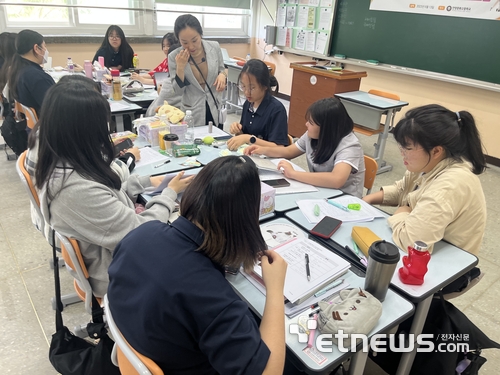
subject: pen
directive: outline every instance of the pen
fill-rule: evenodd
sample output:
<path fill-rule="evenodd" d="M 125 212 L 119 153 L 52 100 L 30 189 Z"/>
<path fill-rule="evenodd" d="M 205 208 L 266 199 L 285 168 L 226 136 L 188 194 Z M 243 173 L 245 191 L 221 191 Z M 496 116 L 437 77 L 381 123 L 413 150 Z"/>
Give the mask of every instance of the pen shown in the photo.
<path fill-rule="evenodd" d="M 309 282 L 311 278 L 310 274 L 309 259 L 309 257 L 307 253 L 306 252 L 305 257 L 306 271 L 307 279 Z"/>
<path fill-rule="evenodd" d="M 351 238 L 355 252 L 359 255 L 361 263 L 365 265 L 366 268 L 368 263 L 366 258 L 364 254 L 360 252 L 359 248 L 355 241 Z"/>
<path fill-rule="evenodd" d="M 349 209 L 341 204 L 336 202 L 335 201 L 326 199 L 327 203 L 328 203 L 344 211 L 349 212 Z"/>
<path fill-rule="evenodd" d="M 163 162 L 154 166 L 154 168 L 157 168 L 162 166 L 170 162 L 172 160 L 168 159 Z"/>
<path fill-rule="evenodd" d="M 320 308 L 316 308 L 318 309 L 313 310 L 309 315 L 310 318 L 314 316 L 315 314 L 319 313 L 321 309 Z"/>
<path fill-rule="evenodd" d="M 344 279 L 339 279 L 328 285 L 324 288 L 320 290 L 316 293 L 313 295 L 316 297 L 318 297 L 324 294 L 330 290 L 340 285 L 344 282 Z"/>

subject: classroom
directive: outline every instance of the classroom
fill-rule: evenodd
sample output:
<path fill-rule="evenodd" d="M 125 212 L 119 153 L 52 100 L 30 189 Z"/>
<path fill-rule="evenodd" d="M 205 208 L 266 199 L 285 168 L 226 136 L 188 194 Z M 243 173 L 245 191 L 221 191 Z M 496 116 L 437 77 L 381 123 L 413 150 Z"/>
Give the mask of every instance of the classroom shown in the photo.
<path fill-rule="evenodd" d="M 290 158 L 293 163 L 292 170 L 298 166 L 306 171 L 314 165 L 301 138 L 305 131 L 311 132 L 309 122 L 315 120 L 313 112 L 306 114 L 308 107 L 317 100 L 347 91 L 363 91 L 376 90 L 396 95 L 401 103 L 394 115 L 393 124 L 403 123 L 408 112 L 417 107 L 437 104 L 452 112 L 455 125 L 467 120 L 466 111 L 472 115 L 480 137 L 486 168 L 476 178 L 484 194 L 483 205 L 486 212 L 482 226 L 484 233 L 476 251 L 462 251 L 444 241 L 442 233 L 436 248 L 443 254 L 458 254 L 448 251 L 447 245 L 477 260 L 483 276 L 478 284 L 450 302 L 493 341 L 500 342 L 500 329 L 498 309 L 494 296 L 500 289 L 500 256 L 496 250 L 500 237 L 498 230 L 500 223 L 500 201 L 497 192 L 500 181 L 500 131 L 497 126 L 500 122 L 500 80 L 492 67 L 500 63 L 499 53 L 482 41 L 472 46 L 474 35 L 462 40 L 463 55 L 468 50 L 474 51 L 474 56 L 465 56 L 463 62 L 456 62 L 457 46 L 462 30 L 452 33 L 447 29 L 452 21 L 466 30 L 469 21 L 484 26 L 483 32 L 500 31 L 498 20 L 469 16 L 439 16 L 421 13 L 408 15 L 405 11 L 385 11 L 369 10 L 370 1 L 324 0 L 301 0 L 293 1 L 271 0 L 252 1 L 248 0 L 148 0 L 142 1 L 116 0 L 103 5 L 92 1 L 68 0 L 63 4 L 22 5 L 25 1 L 0 4 L 0 27 L 1 31 L 17 33 L 28 28 L 43 35 L 44 46 L 40 49 L 40 60 L 46 50 L 52 67 L 67 67 L 68 58 L 83 68 L 85 59 L 92 61 L 104 38 L 111 37 L 109 43 L 120 38 L 106 32 L 110 25 L 119 25 L 138 60 L 137 68 L 152 69 L 164 60 L 168 53 L 164 50 L 162 35 L 174 32 L 174 25 L 178 17 L 185 14 L 193 14 L 200 22 L 203 29 L 203 41 L 206 55 L 193 56 L 196 65 L 204 80 L 204 70 L 198 67 L 211 58 L 206 41 L 216 41 L 230 58 L 240 58 L 244 61 L 238 68 L 236 78 L 247 59 L 264 61 L 279 85 L 274 97 L 280 108 L 288 117 L 288 134 L 294 142 L 288 146 L 288 137 L 282 144 L 287 147 L 271 147 L 266 139 L 249 134 L 248 148 L 270 152 L 266 156 L 274 158 L 283 157 L 270 149 L 296 149 Z M 4 197 L 0 203 L 0 252 L 2 256 L 0 296 L 0 309 L 5 328 L 0 343 L 0 366 L 6 374 L 58 374 L 49 361 L 49 348 L 55 329 L 54 309 L 51 300 L 54 296 L 54 273 L 49 265 L 52 260 L 52 246 L 33 224 L 29 197 L 16 169 L 17 159 L 0 137 L 0 191 Z M 244 107 L 244 96 L 251 97 L 253 81 L 235 80 L 231 75 L 231 68 L 226 64 L 213 75 L 215 98 L 207 92 L 206 117 L 212 111 L 211 118 L 217 124 L 215 106 L 209 107 L 219 97 L 229 102 L 227 116 L 219 132 L 235 134 L 233 124 L 243 122 L 242 110 L 253 115 L 253 107 Z M 287 361 L 285 373 L 322 373 L 341 374 L 336 365 L 350 357 L 351 374 L 381 375 L 388 374 L 371 358 L 358 354 L 344 357 L 339 353 L 325 354 L 326 366 L 310 360 L 311 355 L 298 355 L 290 341 L 291 334 L 286 331 Z M 397 134 L 387 126 L 380 128 L 387 131 L 380 159 L 387 168 L 375 176 L 371 192 L 376 193 L 400 180 L 409 169 L 406 157 L 419 149 L 418 143 L 401 145 L 409 139 Z M 276 195 L 274 218 L 261 220 L 263 226 L 274 221 L 291 223 L 305 233 L 311 229 L 311 223 L 297 218 L 302 208 L 294 199 L 337 199 L 332 191 L 337 190 L 340 196 L 347 185 L 334 186 L 313 180 L 297 181 L 315 186 L 318 193 L 303 193 L 304 197 L 293 198 L 294 194 Z M 324 36 L 327 44 L 318 49 L 318 43 L 308 51 L 306 47 L 295 44 L 300 33 L 314 30 L 298 9 L 302 6 L 317 9 L 331 9 L 330 19 L 316 17 L 316 24 L 330 22 Z M 162 211 L 179 215 L 173 194 L 184 190 L 191 180 L 180 187 L 171 185 L 150 203 L 146 198 L 144 203 L 154 220 Z M 262 317 L 266 300 L 265 296 L 248 293 L 248 285 L 242 283 L 240 274 L 237 279 L 228 274 L 229 283 L 239 296 L 243 295 L 253 314 Z M 440 55 L 437 62 L 423 59 L 422 65 L 398 64 L 398 52 L 409 60 L 426 52 L 425 41 L 404 38 L 404 27 L 410 28 L 412 33 L 422 32 L 429 45 L 429 54 L 436 53 Z M 74 303 L 64 308 L 64 323 L 71 331 L 89 321 L 89 314 L 83 303 Z M 403 248 L 391 235 L 402 228 L 394 220 L 400 213 L 399 208 L 380 205 L 380 200 L 369 201 L 392 217 L 380 227 L 381 233 L 388 233 L 387 240 Z M 398 285 L 390 288 L 386 304 L 401 300 L 400 307 L 408 305 L 412 311 L 400 312 L 406 318 L 416 313 L 415 308 L 422 300 L 402 292 Z M 360 132 L 355 129 L 352 133 L 359 140 L 361 153 L 372 157 L 380 147 L 380 135 Z M 194 169 L 179 167 L 180 162 L 173 158 L 159 168 L 135 166 L 141 176 L 190 170 L 186 175 L 190 175 Z M 480 355 L 488 360 L 480 369 L 479 374 L 495 374 L 500 364 L 500 352 L 495 349 L 484 349 Z M 368 50 L 371 55 L 364 55 L 362 39 L 367 35 L 386 37 L 385 23 L 395 20 L 394 28 L 400 28 L 385 44 L 381 39 L 374 40 Z M 323 89 L 336 85 L 333 80 L 348 80 L 351 71 L 357 87 L 321 95 Z M 73 277 L 61 266 L 60 273 L 62 295 L 75 293 Z M 344 245 L 340 239 L 353 223 L 344 222 L 339 231 L 332 238 L 336 245 L 319 242 L 322 247 L 335 251 Z M 198 161 L 219 161 L 220 150 L 202 144 Z M 128 261 L 124 255 L 127 247 L 122 245 L 122 258 L 102 260 L 112 262 L 112 277 L 126 277 L 117 273 L 118 264 L 125 269 Z M 449 51 L 436 40 L 434 44 L 427 33 L 441 32 L 449 39 Z M 232 107 L 231 89 L 239 91 L 244 93 L 239 97 L 241 108 Z M 352 277 L 363 281 L 365 269 L 351 265 Z M 341 67 L 343 74 L 315 68 L 314 64 Z M 287 9 L 297 7 L 295 25 L 288 25 Z M 172 61 L 178 73 L 172 84 L 177 89 L 181 63 L 174 57 Z M 141 113 L 145 116 L 147 106 L 139 106 L 139 112 L 132 111 L 131 121 Z M 361 13 L 363 26 L 348 28 Z M 156 241 L 152 237 L 144 239 L 144 252 Z M 306 75 L 306 81 L 293 85 L 299 74 Z M 50 89 L 52 102 L 57 104 L 57 90 Z M 275 39 L 288 28 L 290 42 L 281 34 L 281 41 Z M 357 171 L 356 167 L 349 164 L 349 180 Z M 282 177 L 290 181 L 296 181 L 284 169 Z M 457 258 L 440 266 L 453 268 Z M 193 78 L 203 87 L 199 76 L 193 68 Z M 120 121 L 128 130 L 129 122 L 126 115 Z M 270 348 L 277 343 L 268 343 L 261 328 L 262 339 Z M 487 10 L 495 10 L 496 5 L 492 1 L 487 4 Z M 179 37 L 181 44 L 192 38 L 191 34 L 186 37 Z M 119 130 L 119 121 L 116 116 L 111 123 Z M 153 228 L 157 230 L 151 222 L 137 229 Z M 280 212 L 284 200 L 292 205 Z M 64 227 L 70 216 L 60 216 Z M 415 25 L 410 26 L 406 17 L 413 17 Z M 291 131 L 292 122 L 297 123 L 298 131 Z M 464 234 L 478 221 L 461 230 Z M 468 67 L 460 77 L 461 64 Z M 266 353 L 261 347 L 255 358 Z M 313 28 L 319 36 L 325 29 Z M 391 3 L 390 1 L 376 0 L 371 3 Z M 377 64 L 369 63 L 370 58 L 380 60 Z M 90 99 L 81 97 L 83 107 Z M 350 45 L 350 33 L 357 37 Z M 411 197 L 403 206 L 412 206 Z M 320 175 L 326 172 L 304 173 L 311 175 Z M 374 57 L 378 46 L 382 52 Z M 307 368 L 305 372 L 296 369 L 293 364 L 302 369 Z M 409 368 L 397 374 L 410 373 Z M 296 27 L 298 22 L 304 22 L 303 27 Z M 193 108 L 194 117 L 201 115 Z M 87 197 L 84 192 L 79 192 L 79 197 Z M 188 192 L 196 191 L 190 184 Z M 443 275 L 442 288 L 447 284 Z M 421 1 L 427 5 L 435 1 Z M 201 178 L 209 178 L 208 171 Z M 238 156 L 243 160 L 244 150 Z M 478 197 L 470 195 L 471 202 Z M 215 86 L 220 78 L 221 87 Z M 291 371 L 289 360 L 293 356 Z M 379 324 L 387 318 L 384 314 Z M 348 108 L 346 113 L 354 117 Z M 124 199 L 131 200 L 123 192 Z M 138 225 L 130 225 L 130 231 Z M 475 266 L 470 262 L 468 270 Z M 434 21 L 445 18 L 446 22 Z M 417 20 L 424 20 L 420 26 Z M 71 84 L 63 83 L 69 89 Z M 87 205 L 80 201 L 80 207 Z M 210 169 L 204 166 L 201 171 Z M 398 326 L 392 323 L 391 329 Z M 227 167 L 221 163 L 220 168 Z"/>

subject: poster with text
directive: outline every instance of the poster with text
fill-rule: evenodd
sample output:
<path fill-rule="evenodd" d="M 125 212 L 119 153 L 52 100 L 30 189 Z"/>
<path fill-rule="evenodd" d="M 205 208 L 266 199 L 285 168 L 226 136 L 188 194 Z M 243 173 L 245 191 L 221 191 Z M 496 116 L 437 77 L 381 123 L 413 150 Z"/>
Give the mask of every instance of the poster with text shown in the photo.
<path fill-rule="evenodd" d="M 411 1 L 403 0 L 371 0 L 369 9 L 372 10 L 423 14 L 481 19 L 500 20 L 500 0 L 448 0 L 444 1 L 432 0 L 415 0 Z"/>

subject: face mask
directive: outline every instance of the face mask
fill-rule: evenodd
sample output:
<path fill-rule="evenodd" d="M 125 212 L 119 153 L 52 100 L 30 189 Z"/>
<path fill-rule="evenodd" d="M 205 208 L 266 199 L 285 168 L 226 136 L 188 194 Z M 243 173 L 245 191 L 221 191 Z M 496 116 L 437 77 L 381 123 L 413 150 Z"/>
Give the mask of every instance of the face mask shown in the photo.
<path fill-rule="evenodd" d="M 42 63 L 44 64 L 48 62 L 49 52 L 47 48 L 46 47 L 43 57 L 43 61 Z M 40 49 L 42 48 L 40 47 L 39 47 Z"/>

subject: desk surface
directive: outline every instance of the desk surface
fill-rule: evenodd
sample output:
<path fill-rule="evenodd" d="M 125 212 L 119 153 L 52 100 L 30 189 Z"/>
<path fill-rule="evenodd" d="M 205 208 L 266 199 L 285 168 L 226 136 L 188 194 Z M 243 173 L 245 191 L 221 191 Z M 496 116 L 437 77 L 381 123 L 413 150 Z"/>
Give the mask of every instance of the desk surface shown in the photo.
<path fill-rule="evenodd" d="M 108 99 L 109 104 L 110 102 L 111 112 L 112 114 L 116 114 L 130 112 L 134 112 L 141 109 L 143 108 L 133 103 L 130 103 L 124 100 L 114 101 L 116 100 Z"/>
<path fill-rule="evenodd" d="M 290 324 L 297 323 L 299 316 L 290 319 L 285 316 L 285 321 L 286 343 L 288 347 L 304 365 L 305 367 L 314 372 L 324 371 L 338 365 L 353 353 L 341 353 L 335 344 L 331 353 L 322 353 L 328 360 L 320 366 L 303 352 L 304 344 L 299 343 L 296 335 L 290 333 L 289 328 Z M 412 314 L 414 308 L 412 304 L 390 289 L 383 303 L 383 311 L 382 315 L 374 329 L 370 332 L 369 336 L 385 331 L 398 324 Z M 227 275 L 226 277 L 240 297 L 249 304 L 250 308 L 261 317 L 264 310 L 265 300 L 265 296 L 259 291 L 242 275 Z M 364 287 L 364 279 L 357 276 L 349 270 L 343 277 L 349 283 L 351 288 L 360 287 Z M 267 221 L 266 224 L 273 223 L 291 223 L 287 219 L 279 218 L 278 219 Z M 301 315 L 307 315 L 310 311 L 306 311 Z"/>
<path fill-rule="evenodd" d="M 391 281 L 392 286 L 404 295 L 416 302 L 420 301 L 439 290 L 475 266 L 478 262 L 477 257 L 444 241 L 440 241 L 434 245 L 434 249 L 428 267 L 428 271 L 423 285 L 419 286 L 402 284 L 396 271 L 402 266 L 402 256 L 407 254 L 400 249 L 401 258 Z M 346 245 L 352 247 L 351 234 L 353 226 L 363 226 L 369 228 L 382 239 L 392 243 L 392 231 L 388 225 L 386 218 L 379 218 L 369 222 L 356 223 L 352 222 L 343 223 L 338 231 L 330 238 L 342 247 Z M 286 216 L 306 230 L 312 229 L 315 224 L 310 224 L 300 210 L 300 208 L 287 213 Z"/>
<path fill-rule="evenodd" d="M 132 93 L 135 95 L 131 97 L 127 96 L 124 92 L 123 97 L 123 99 L 127 101 L 132 103 L 149 102 L 151 103 L 153 101 L 158 97 L 158 94 L 156 90 L 152 89 L 147 89 L 142 92 Z"/>
<path fill-rule="evenodd" d="M 360 104 L 379 109 L 383 110 L 387 110 L 393 108 L 399 108 L 410 104 L 407 102 L 390 99 L 375 95 L 362 91 L 351 91 L 353 92 L 336 93 L 335 96 L 341 99 Z"/>

